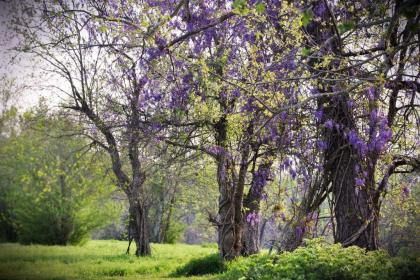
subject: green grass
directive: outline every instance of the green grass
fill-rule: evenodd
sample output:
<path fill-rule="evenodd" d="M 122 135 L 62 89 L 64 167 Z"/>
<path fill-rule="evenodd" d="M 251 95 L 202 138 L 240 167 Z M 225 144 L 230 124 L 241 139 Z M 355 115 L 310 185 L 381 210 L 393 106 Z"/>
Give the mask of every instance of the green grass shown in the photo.
<path fill-rule="evenodd" d="M 178 244 L 173 245 L 165 244 L 152 244 L 152 256 L 139 258 L 133 255 L 125 255 L 127 242 L 119 241 L 91 241 L 83 246 L 52 246 L 32 245 L 26 246 L 8 243 L 0 245 L 0 279 L 48 279 L 52 280 L 77 279 L 187 279 L 195 280 L 217 279 L 217 276 L 185 277 L 170 278 L 175 271 L 193 259 L 199 258 L 217 252 L 217 248 L 206 246 Z"/>

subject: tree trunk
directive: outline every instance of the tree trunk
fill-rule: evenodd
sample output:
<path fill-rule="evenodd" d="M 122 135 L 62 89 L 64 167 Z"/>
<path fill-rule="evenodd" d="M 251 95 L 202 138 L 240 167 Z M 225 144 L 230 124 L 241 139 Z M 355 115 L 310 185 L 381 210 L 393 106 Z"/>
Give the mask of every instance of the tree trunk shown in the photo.
<path fill-rule="evenodd" d="M 317 100 L 320 108 L 324 107 L 324 113 L 319 127 L 323 130 L 321 138 L 325 143 L 327 147 L 324 153 L 324 166 L 325 176 L 331 183 L 331 190 L 333 194 L 334 211 L 337 227 L 335 233 L 335 241 L 341 243 L 345 246 L 355 245 L 372 250 L 377 248 L 377 208 L 372 201 L 373 197 L 374 184 L 369 177 L 365 179 L 367 183 L 362 187 L 356 186 L 356 178 L 360 178 L 360 171 L 355 170 L 363 166 L 363 157 L 348 139 L 350 132 L 356 128 L 353 112 L 348 104 L 349 99 L 347 95 L 322 97 Z M 332 37 L 328 48 L 325 44 L 325 34 L 333 35 L 335 31 L 329 12 L 321 16 L 321 21 L 314 21 L 304 29 L 316 44 L 324 47 L 319 49 L 315 55 L 319 57 L 330 54 L 340 57 L 341 48 L 339 39 Z M 328 71 L 337 67 L 343 63 L 339 58 L 332 60 L 330 64 L 317 70 L 315 64 L 321 61 L 315 57 L 310 63 L 314 68 L 310 70 L 313 74 L 320 74 L 331 81 L 318 86 L 319 92 L 333 92 L 341 85 L 333 80 L 337 78 Z M 312 9 L 316 10 L 325 5 L 325 1 L 312 1 Z M 329 120 L 333 121 L 333 126 L 329 128 L 324 127 L 324 123 Z"/>
<path fill-rule="evenodd" d="M 243 242 L 243 247 L 240 255 L 247 256 L 260 253 L 260 233 L 259 228 L 260 222 L 256 221 L 254 225 L 252 225 L 248 222 L 244 222 L 244 228 L 242 240 Z"/>
<path fill-rule="evenodd" d="M 301 204 L 298 209 L 295 217 L 286 223 L 286 224 L 282 230 L 282 234 L 277 250 L 280 252 L 288 251 L 292 251 L 299 247 L 303 243 L 303 238 L 307 230 L 307 225 L 311 220 L 307 217 L 311 217 L 312 211 L 311 203 L 315 202 L 316 208 L 322 203 L 323 199 L 318 199 L 313 195 L 306 195 L 303 199 Z"/>
<path fill-rule="evenodd" d="M 135 242 L 136 244 L 136 256 L 147 256 L 151 255 L 151 252 L 149 240 L 148 224 L 147 209 L 140 201 L 138 198 L 130 198 L 129 201 L 129 233 Z"/>
<path fill-rule="evenodd" d="M 260 207 L 261 195 L 262 189 L 257 190 L 255 184 L 251 184 L 251 187 L 244 201 L 245 216 L 244 214 L 243 219 L 244 228 L 242 241 L 243 243 L 243 247 L 241 253 L 242 256 L 247 256 L 259 253 L 260 249 L 260 236 L 259 232 L 260 222 Z M 250 219 L 247 218 L 250 217 Z"/>
<path fill-rule="evenodd" d="M 365 186 L 356 186 L 356 178 L 361 176 L 361 172 L 356 170 L 362 168 L 363 164 L 358 151 L 353 147 L 344 133 L 335 128 L 329 130 L 325 129 L 324 133 L 328 148 L 325 150 L 325 169 L 331 181 L 334 204 L 334 211 L 337 227 L 335 233 L 335 240 L 346 246 L 356 245 L 370 250 L 374 250 L 378 248 L 377 242 L 378 224 L 376 206 L 372 207 L 373 203 L 374 179 L 373 172 L 369 172 L 365 178 Z M 329 98 L 328 105 L 325 110 L 325 118 L 334 120 L 334 122 L 349 130 L 355 128 L 353 116 L 347 106 L 347 96 L 341 97 Z"/>
<path fill-rule="evenodd" d="M 161 237 L 162 242 L 168 243 L 169 242 L 168 238 L 168 234 L 171 226 L 171 222 L 173 211 L 173 210 L 175 203 L 175 194 L 173 194 L 172 198 L 171 196 L 169 207 L 167 216 L 165 221 L 161 223 L 163 224 L 162 228 L 162 239 Z"/>
<path fill-rule="evenodd" d="M 269 159 L 273 154 L 272 152 L 267 154 L 267 158 L 263 158 L 261 163 L 259 165 L 257 171 L 253 170 L 252 177 L 251 186 L 243 202 L 245 211 L 244 219 L 243 223 L 245 224 L 243 239 L 242 255 L 246 256 L 259 253 L 260 249 L 260 224 L 261 220 L 260 213 L 260 203 L 262 199 L 264 188 L 270 178 L 270 171 L 273 161 Z"/>
<path fill-rule="evenodd" d="M 217 172 L 219 188 L 219 206 L 217 224 L 218 230 L 218 242 L 219 252 L 222 257 L 227 260 L 230 260 L 240 256 L 242 244 L 241 243 L 243 227 L 242 220 L 238 224 L 235 218 L 235 214 L 237 207 L 235 197 L 235 177 L 233 168 L 234 168 L 227 158 L 226 152 L 222 152 L 219 159 Z M 242 207 L 242 202 L 240 206 Z"/>
<path fill-rule="evenodd" d="M 292 220 L 287 223 L 282 231 L 282 237 L 280 241 L 277 249 L 280 253 L 286 251 L 290 252 L 294 250 L 300 246 L 302 244 L 304 232 L 300 230 L 298 233 L 297 227 L 294 220 Z"/>
<path fill-rule="evenodd" d="M 370 205 L 368 192 L 365 187 L 357 192 L 354 181 L 355 176 L 356 175 L 349 171 L 345 172 L 341 166 L 338 171 L 338 178 L 343 178 L 342 182 L 336 182 L 342 180 L 337 180 L 333 181 L 333 189 L 335 209 L 335 214 L 337 226 L 335 240 L 345 246 L 355 245 L 370 250 L 374 250 L 378 249 L 378 224 L 377 211 L 373 209 Z M 341 173 L 343 177 L 340 176 Z"/>
<path fill-rule="evenodd" d="M 302 244 L 303 238 L 306 232 L 308 232 L 308 227 L 310 223 L 318 219 L 318 215 L 320 206 L 326 198 L 329 192 L 328 185 L 329 181 L 323 176 L 320 176 L 320 173 L 316 172 L 312 177 L 309 185 L 307 189 L 304 193 L 300 204 L 294 210 L 294 217 L 286 223 L 285 227 L 280 231 L 283 233 L 277 248 L 279 252 L 286 251 L 293 251 Z"/>
<path fill-rule="evenodd" d="M 163 215 L 164 215 L 163 210 L 163 200 L 162 198 L 161 203 L 158 204 L 156 212 L 156 219 L 155 224 L 153 228 L 153 235 L 152 242 L 161 243 L 162 239 L 162 233 Z"/>
<path fill-rule="evenodd" d="M 214 222 L 217 224 L 218 240 L 218 246 L 220 255 L 225 259 L 230 260 L 240 256 L 242 247 L 242 237 L 244 224 L 243 221 L 243 193 L 248 163 L 248 158 L 250 150 L 248 143 L 245 141 L 241 147 L 241 160 L 239 174 L 235 171 L 235 165 L 233 160 L 227 149 L 227 122 L 226 117 L 222 117 L 215 126 L 216 132 L 215 137 L 217 141 L 219 151 L 217 153 L 216 160 L 218 165 L 217 170 L 217 178 L 219 189 L 219 206 L 217 218 Z"/>
<path fill-rule="evenodd" d="M 260 247 L 262 247 L 265 245 L 261 242 L 263 242 L 265 234 L 266 227 L 268 220 L 269 219 L 264 218 L 264 219 L 261 226 L 259 232 L 260 230 L 259 236 L 259 240 L 260 244 L 259 242 Z"/>

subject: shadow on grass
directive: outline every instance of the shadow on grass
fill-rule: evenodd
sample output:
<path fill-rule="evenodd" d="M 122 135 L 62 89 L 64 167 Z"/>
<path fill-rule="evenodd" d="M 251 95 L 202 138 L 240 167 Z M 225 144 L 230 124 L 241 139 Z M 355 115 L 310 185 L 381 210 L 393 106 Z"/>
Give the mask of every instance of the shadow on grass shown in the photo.
<path fill-rule="evenodd" d="M 215 254 L 211 254 L 204 257 L 200 258 L 193 259 L 184 265 L 176 269 L 170 276 L 172 277 L 193 276 L 197 276 L 209 274 L 216 274 L 224 272 L 226 269 L 225 265 L 222 259 L 216 252 Z"/>

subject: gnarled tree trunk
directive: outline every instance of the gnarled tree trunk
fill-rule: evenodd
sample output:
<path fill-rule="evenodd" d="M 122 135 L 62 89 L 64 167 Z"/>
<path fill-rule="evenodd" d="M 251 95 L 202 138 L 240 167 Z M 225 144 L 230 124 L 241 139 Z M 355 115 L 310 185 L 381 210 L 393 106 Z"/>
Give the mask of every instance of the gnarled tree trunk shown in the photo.
<path fill-rule="evenodd" d="M 147 211 L 147 207 L 143 204 L 141 202 L 138 197 L 133 196 L 129 198 L 129 225 L 128 223 L 129 231 L 129 238 L 131 237 L 134 241 L 136 245 L 136 256 L 147 256 L 151 254 L 150 244 L 149 239 L 149 235 Z"/>
<path fill-rule="evenodd" d="M 243 193 L 246 171 L 245 160 L 242 161 L 240 171 L 238 175 L 236 173 L 232 162 L 224 150 L 219 157 L 218 168 L 217 172 L 219 187 L 219 207 L 217 223 L 218 229 L 218 241 L 219 251 L 222 257 L 227 260 L 233 259 L 241 255 L 242 245 L 242 239 L 244 227 L 243 216 Z M 247 160 L 247 155 L 242 154 L 242 158 Z"/>
<path fill-rule="evenodd" d="M 216 138 L 220 149 L 216 158 L 218 164 L 217 173 L 217 177 L 219 188 L 219 204 L 218 217 L 216 222 L 218 229 L 218 245 L 220 254 L 224 259 L 229 260 L 233 259 L 241 255 L 243 230 L 244 230 L 243 211 L 243 196 L 250 151 L 249 143 L 245 139 L 241 146 L 240 165 L 239 172 L 236 171 L 234 162 L 231 154 L 227 151 L 226 142 L 227 123 L 225 118 L 221 118 L 216 126 Z M 251 124 L 246 131 L 249 136 L 252 128 Z"/>
<path fill-rule="evenodd" d="M 274 161 L 264 158 L 262 162 L 260 163 L 256 172 L 254 170 L 250 189 L 243 202 L 245 213 L 243 217 L 244 228 L 242 242 L 243 242 L 242 255 L 246 256 L 259 253 L 260 249 L 260 205 L 262 198 L 264 188 L 270 176 L 270 169 Z M 272 155 L 272 153 L 268 153 L 268 157 Z"/>
<path fill-rule="evenodd" d="M 241 255 L 246 256 L 247 256 L 260 253 L 260 221 L 257 221 L 253 224 L 250 223 L 246 221 L 244 223 L 244 227 L 242 240 L 243 244 Z"/>
<path fill-rule="evenodd" d="M 349 99 L 347 93 L 334 96 L 326 96 L 318 98 L 319 107 L 325 109 L 319 126 L 322 130 L 321 139 L 325 142 L 327 147 L 324 153 L 324 170 L 326 179 L 331 182 L 331 189 L 333 196 L 333 206 L 336 222 L 335 241 L 341 243 L 345 246 L 355 245 L 372 250 L 377 248 L 377 210 L 372 201 L 372 193 L 374 189 L 374 184 L 367 183 L 364 187 L 356 186 L 356 179 L 359 175 L 356 169 L 362 167 L 363 160 L 356 149 L 349 140 L 348 134 L 356 128 L 353 113 L 348 103 Z M 337 77 L 330 70 L 342 65 L 340 54 L 341 43 L 333 24 L 334 16 L 328 8 L 317 20 L 313 20 L 304 30 L 310 35 L 312 41 L 321 47 L 316 54 L 319 58 L 325 55 L 332 55 L 336 57 L 329 65 L 317 69 L 316 63 L 320 61 L 316 58 L 309 62 L 314 68 L 310 70 L 313 74 L 319 74 L 330 81 L 318 86 L 318 92 L 323 93 L 336 91 L 340 86 L 339 81 L 334 81 Z M 320 0 L 311 2 L 312 8 L 315 12 L 325 6 L 327 2 Z M 328 128 L 323 126 L 326 121 L 332 121 L 334 125 Z M 330 36 L 329 44 L 325 44 L 325 34 Z M 369 174 L 365 182 L 373 181 Z"/>
<path fill-rule="evenodd" d="M 374 191 L 374 179 L 372 171 L 367 173 L 365 186 L 357 186 L 356 179 L 359 175 L 356 169 L 363 166 L 358 152 L 351 144 L 345 134 L 335 127 L 329 130 L 325 129 L 324 135 L 327 142 L 328 147 L 325 152 L 325 169 L 331 181 L 334 204 L 334 211 L 337 227 L 335 233 L 335 240 L 345 246 L 356 245 L 370 250 L 374 250 L 378 248 L 377 242 L 378 228 L 377 211 L 372 203 L 372 191 Z M 328 98 L 325 109 L 325 119 L 330 119 L 344 127 L 350 130 L 355 128 L 353 117 L 348 108 L 346 95 L 340 97 Z"/>
<path fill-rule="evenodd" d="M 235 211 L 234 200 L 235 188 L 232 176 L 233 174 L 232 166 L 228 162 L 225 155 L 221 154 L 217 172 L 219 188 L 219 205 L 217 226 L 219 251 L 221 256 L 226 259 L 232 259 L 240 255 L 240 251 L 237 245 L 240 235 L 237 231 L 237 227 L 235 227 Z"/>

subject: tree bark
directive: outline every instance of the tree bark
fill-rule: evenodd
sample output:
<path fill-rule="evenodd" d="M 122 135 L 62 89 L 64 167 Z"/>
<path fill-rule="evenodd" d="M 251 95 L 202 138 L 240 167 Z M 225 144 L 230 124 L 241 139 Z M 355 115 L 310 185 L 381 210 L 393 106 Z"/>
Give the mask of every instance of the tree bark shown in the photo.
<path fill-rule="evenodd" d="M 238 224 L 235 219 L 236 206 L 235 195 L 235 183 L 236 179 L 234 168 L 229 160 L 225 151 L 222 151 L 218 163 L 218 168 L 217 172 L 219 188 L 219 206 L 217 223 L 218 231 L 218 242 L 219 252 L 222 257 L 227 260 L 230 260 L 240 256 L 241 248 L 241 242 L 243 227 L 242 221 Z M 240 204 L 241 208 L 242 204 Z"/>
<path fill-rule="evenodd" d="M 258 221 L 253 225 L 247 222 L 244 222 L 243 241 L 243 247 L 240 255 L 247 256 L 260 253 L 260 222 Z"/>
<path fill-rule="evenodd" d="M 356 187 L 356 178 L 361 174 L 355 170 L 363 167 L 363 158 L 349 141 L 346 133 L 356 129 L 353 113 L 348 104 L 349 97 L 345 95 L 339 96 L 322 97 L 318 99 L 319 107 L 325 109 L 319 126 L 322 130 L 321 140 L 325 141 L 327 147 L 324 153 L 324 171 L 327 178 L 331 183 L 331 189 L 333 196 L 333 206 L 337 227 L 335 231 L 335 241 L 341 243 L 345 246 L 355 245 L 372 250 L 377 249 L 377 241 L 378 212 L 372 201 L 374 190 L 374 182 L 373 173 L 369 172 L 364 187 Z M 315 74 L 321 74 L 332 81 L 318 86 L 319 92 L 331 92 L 340 86 L 339 82 L 334 82 L 334 74 L 330 74 L 329 70 L 342 64 L 341 58 L 341 40 L 337 30 L 334 26 L 335 19 L 332 11 L 328 10 L 320 21 L 312 21 L 305 30 L 310 36 L 312 41 L 319 46 L 324 46 L 319 49 L 317 56 L 321 57 L 329 54 L 338 57 L 328 65 L 317 70 L 315 66 L 319 59 L 313 59 L 310 63 L 314 68 L 310 71 Z M 327 2 L 320 0 L 311 2 L 314 11 Z M 327 120 L 331 120 L 340 127 L 325 128 L 324 124 Z M 323 36 L 328 33 L 331 38 L 328 49 Z"/>
<path fill-rule="evenodd" d="M 131 236 L 136 244 L 136 256 L 146 256 L 151 255 L 151 252 L 149 240 L 149 231 L 148 226 L 147 207 L 141 203 L 138 197 L 133 196 L 129 198 L 129 233 L 133 236 Z"/>
<path fill-rule="evenodd" d="M 372 201 L 374 189 L 374 165 L 372 170 L 368 171 L 365 179 L 366 185 L 359 188 L 356 184 L 356 178 L 361 175 L 356 171 L 357 166 L 362 167 L 363 163 L 357 151 L 352 146 L 343 132 L 334 128 L 331 130 L 324 129 L 324 136 L 327 142 L 328 147 L 325 152 L 325 169 L 331 181 L 334 204 L 334 211 L 337 227 L 335 233 L 335 240 L 345 246 L 356 245 L 370 250 L 374 250 L 378 248 L 377 240 L 378 238 L 378 212 Z M 341 97 L 328 98 L 325 109 L 325 118 L 330 119 L 348 129 L 354 129 L 355 126 L 352 114 L 348 108 L 346 95 Z"/>
<path fill-rule="evenodd" d="M 169 207 L 166 219 L 163 223 L 162 221 L 163 226 L 162 229 L 162 236 L 161 241 L 166 242 L 168 242 L 168 234 L 171 226 L 171 222 L 173 211 L 173 210 L 175 203 L 175 195 L 174 193 L 170 200 Z"/>
<path fill-rule="evenodd" d="M 243 216 L 244 222 L 243 220 L 244 226 L 242 255 L 246 256 L 254 254 L 258 254 L 260 251 L 260 205 L 262 198 L 264 188 L 266 184 L 269 179 L 270 173 L 270 169 L 273 163 L 273 161 L 267 158 L 263 158 L 262 162 L 260 163 L 256 172 L 254 171 L 249 191 L 243 202 L 245 211 L 245 215 Z M 253 219 L 251 223 L 247 221 L 247 216 L 253 214 L 257 215 L 257 219 Z M 269 152 L 268 157 L 272 156 L 273 154 Z"/>
<path fill-rule="evenodd" d="M 277 251 L 281 252 L 285 252 L 286 251 L 290 252 L 294 250 L 299 247 L 302 243 L 303 239 L 303 233 L 298 235 L 297 232 L 295 222 L 294 220 L 288 222 L 287 223 L 282 231 L 282 237 L 278 245 Z"/>
<path fill-rule="evenodd" d="M 222 257 L 227 260 L 233 259 L 241 255 L 242 246 L 243 246 L 242 240 L 244 228 L 244 218 L 243 203 L 244 187 L 246 178 L 246 174 L 248 170 L 248 164 L 250 149 L 248 136 L 251 135 L 252 123 L 246 128 L 244 139 L 240 145 L 240 158 L 239 173 L 235 168 L 235 163 L 231 155 L 228 151 L 226 143 L 227 139 L 227 121 L 223 116 L 215 126 L 216 132 L 216 138 L 219 150 L 217 153 L 216 160 L 218 165 L 217 172 L 217 177 L 219 188 L 219 206 L 218 215 L 216 222 L 218 229 L 218 240 L 219 252 Z"/>

